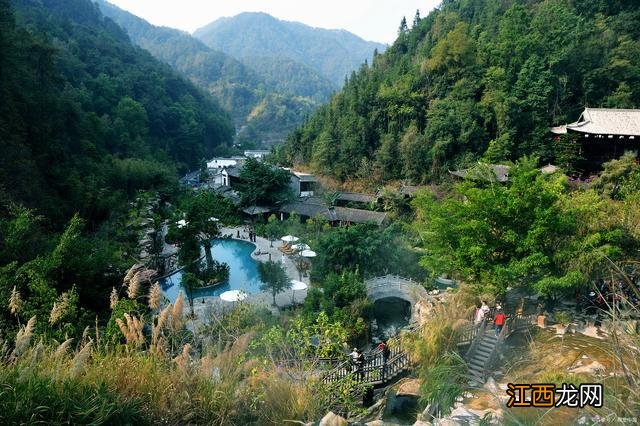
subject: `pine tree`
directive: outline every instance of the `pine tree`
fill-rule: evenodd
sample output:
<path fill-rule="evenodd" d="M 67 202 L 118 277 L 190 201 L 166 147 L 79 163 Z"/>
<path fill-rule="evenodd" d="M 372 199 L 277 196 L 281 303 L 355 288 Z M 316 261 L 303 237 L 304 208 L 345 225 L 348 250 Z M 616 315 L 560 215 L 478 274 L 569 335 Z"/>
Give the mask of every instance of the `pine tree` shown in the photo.
<path fill-rule="evenodd" d="M 402 16 L 404 17 L 402 18 L 398 32 L 399 36 L 401 36 L 405 35 L 408 31 L 406 17 Z"/>
<path fill-rule="evenodd" d="M 420 12 L 418 8 L 414 17 L 413 23 L 413 27 L 415 27 L 420 23 L 421 19 Z"/>

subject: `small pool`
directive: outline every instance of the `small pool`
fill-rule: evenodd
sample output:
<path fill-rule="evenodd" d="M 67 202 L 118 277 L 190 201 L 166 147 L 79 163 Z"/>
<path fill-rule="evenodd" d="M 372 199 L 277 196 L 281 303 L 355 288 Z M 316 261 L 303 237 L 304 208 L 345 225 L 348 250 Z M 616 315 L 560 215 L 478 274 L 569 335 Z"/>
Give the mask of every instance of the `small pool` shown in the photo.
<path fill-rule="evenodd" d="M 255 245 L 251 243 L 239 240 L 225 239 L 221 239 L 212 241 L 212 255 L 215 260 L 229 264 L 230 271 L 228 282 L 210 288 L 202 289 L 198 289 L 194 291 L 194 299 L 201 297 L 215 297 L 226 291 L 234 289 L 242 290 L 249 294 L 259 293 L 262 282 L 260 280 L 257 266 L 258 262 L 251 257 L 251 253 L 255 250 Z M 178 272 L 161 281 L 162 288 L 167 298 L 172 302 L 176 299 L 181 289 L 186 297 L 186 292 L 181 285 L 182 272 Z"/>

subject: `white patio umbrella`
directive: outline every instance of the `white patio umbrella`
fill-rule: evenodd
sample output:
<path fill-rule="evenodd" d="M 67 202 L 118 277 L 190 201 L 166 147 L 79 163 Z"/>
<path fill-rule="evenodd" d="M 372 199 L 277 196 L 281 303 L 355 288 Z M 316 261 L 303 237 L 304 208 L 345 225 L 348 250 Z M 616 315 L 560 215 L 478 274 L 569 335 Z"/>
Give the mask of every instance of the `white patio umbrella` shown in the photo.
<path fill-rule="evenodd" d="M 293 244 L 292 248 L 297 251 L 299 251 L 310 250 L 310 246 L 306 244 L 302 243 L 299 243 L 294 245 Z"/>
<path fill-rule="evenodd" d="M 293 280 L 291 281 L 292 297 L 292 303 L 295 303 L 295 291 L 298 290 L 304 290 L 308 288 L 308 285 L 301 281 Z"/>
<path fill-rule="evenodd" d="M 241 290 L 230 290 L 225 292 L 224 292 L 220 295 L 220 299 L 224 301 L 231 302 L 241 301 L 247 298 L 247 293 Z"/>
<path fill-rule="evenodd" d="M 299 240 L 299 238 L 291 235 L 286 235 L 281 238 L 282 241 L 287 242 L 295 242 Z"/>
<path fill-rule="evenodd" d="M 317 253 L 314 251 L 307 249 L 306 249 L 301 252 L 301 256 L 308 258 L 312 258 L 317 256 Z"/>

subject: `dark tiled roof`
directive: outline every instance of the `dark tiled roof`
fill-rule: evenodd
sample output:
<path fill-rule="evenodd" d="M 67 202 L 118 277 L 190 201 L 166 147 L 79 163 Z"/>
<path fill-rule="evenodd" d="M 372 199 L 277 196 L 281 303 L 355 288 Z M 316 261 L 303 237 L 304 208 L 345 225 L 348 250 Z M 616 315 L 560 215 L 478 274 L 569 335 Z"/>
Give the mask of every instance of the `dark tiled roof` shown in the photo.
<path fill-rule="evenodd" d="M 386 213 L 366 210 L 349 208 L 339 207 L 335 207 L 335 210 L 338 220 L 346 222 L 357 223 L 374 223 L 378 225 L 382 225 L 386 219 Z"/>
<path fill-rule="evenodd" d="M 355 202 L 359 202 L 366 203 L 375 202 L 377 198 L 373 195 L 361 193 L 347 192 L 338 192 L 337 199 L 342 201 Z"/>
<path fill-rule="evenodd" d="M 386 219 L 386 213 L 376 212 L 367 210 L 339 207 L 330 208 L 324 203 L 315 198 L 306 200 L 293 202 L 286 204 L 280 207 L 279 211 L 290 214 L 295 213 L 302 216 L 312 217 L 321 216 L 331 222 L 339 221 L 355 223 L 373 223 L 380 225 L 384 223 Z"/>

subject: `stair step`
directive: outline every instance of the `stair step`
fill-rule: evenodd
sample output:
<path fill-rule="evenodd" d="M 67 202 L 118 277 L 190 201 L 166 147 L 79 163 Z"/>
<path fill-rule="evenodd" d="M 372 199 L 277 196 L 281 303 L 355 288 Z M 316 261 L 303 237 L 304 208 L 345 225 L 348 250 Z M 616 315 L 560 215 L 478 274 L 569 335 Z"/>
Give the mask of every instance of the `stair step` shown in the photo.
<path fill-rule="evenodd" d="M 489 357 L 479 353 L 475 353 L 470 359 L 471 360 L 475 360 L 483 362 L 487 360 Z"/>
<path fill-rule="evenodd" d="M 470 361 L 468 364 L 469 368 L 477 369 L 480 370 L 484 370 L 484 362 L 480 362 Z"/>

